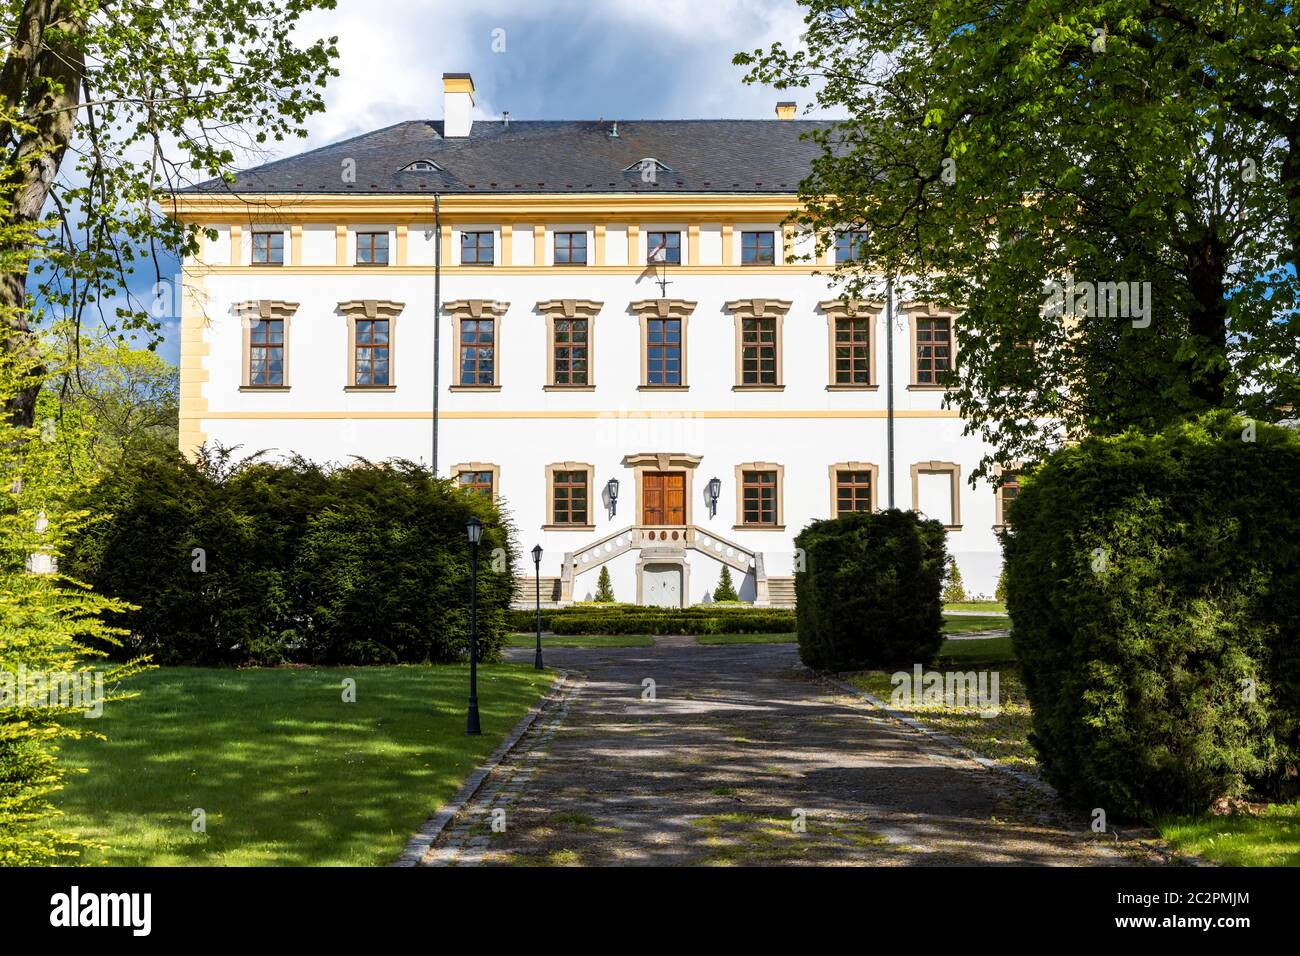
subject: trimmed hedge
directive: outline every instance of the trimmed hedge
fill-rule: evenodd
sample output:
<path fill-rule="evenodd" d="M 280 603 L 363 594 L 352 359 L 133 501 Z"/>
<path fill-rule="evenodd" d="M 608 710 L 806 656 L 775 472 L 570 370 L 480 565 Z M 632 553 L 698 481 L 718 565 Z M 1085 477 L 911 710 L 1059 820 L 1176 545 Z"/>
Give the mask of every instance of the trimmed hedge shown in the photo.
<path fill-rule="evenodd" d="M 1300 704 L 1300 516 L 1300 436 L 1281 428 L 1256 424 L 1253 441 L 1243 440 L 1245 423 L 1224 413 L 1153 436 L 1134 434 L 1092 439 L 1058 452 L 1024 477 L 1020 494 L 1011 506 L 1012 529 L 1005 537 L 1007 606 L 1013 623 L 1012 638 L 1033 709 L 1033 742 L 1048 780 L 1073 804 L 1127 817 L 1203 812 L 1217 800 L 1255 788 L 1274 792 L 1296 765 Z"/>
<path fill-rule="evenodd" d="M 226 665 L 300 663 L 327 665 L 450 662 L 467 658 L 469 635 L 469 548 L 464 525 L 472 514 L 485 523 L 478 579 L 480 653 L 485 660 L 496 656 L 505 638 L 513 561 L 510 527 L 486 497 L 469 495 L 408 461 L 325 469 L 299 459 L 284 464 L 252 463 L 229 471 L 220 462 L 201 467 L 175 455 L 136 461 L 102 482 L 84 504 L 93 514 L 108 516 L 74 540 L 61 569 L 103 593 L 140 606 L 111 621 L 131 632 L 117 656 L 148 654 L 161 664 Z"/>
<path fill-rule="evenodd" d="M 559 634 L 659 634 L 789 633 L 795 630 L 795 613 L 790 609 L 739 607 L 693 607 L 681 609 L 648 607 L 626 604 L 576 605 L 574 607 L 542 610 L 542 629 Z M 510 612 L 510 626 L 517 631 L 532 631 L 535 626 L 535 612 L 516 609 Z"/>
<path fill-rule="evenodd" d="M 796 572 L 795 580 L 800 658 L 811 668 L 836 671 L 901 667 L 929 663 L 944 642 L 941 593 L 947 562 L 946 531 L 940 522 L 924 519 L 912 512 L 892 509 L 874 513 L 854 513 L 812 523 L 797 536 L 795 544 L 805 555 L 805 569 Z"/>

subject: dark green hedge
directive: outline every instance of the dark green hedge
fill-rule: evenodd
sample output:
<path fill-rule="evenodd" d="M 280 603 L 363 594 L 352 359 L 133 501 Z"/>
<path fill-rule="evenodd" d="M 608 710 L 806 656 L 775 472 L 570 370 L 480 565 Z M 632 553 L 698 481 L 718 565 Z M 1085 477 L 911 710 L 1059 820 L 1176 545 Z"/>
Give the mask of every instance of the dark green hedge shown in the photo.
<path fill-rule="evenodd" d="M 1007 605 L 1013 622 L 1012 636 L 1034 713 L 1032 741 L 1048 779 L 1074 804 L 1132 818 L 1205 811 L 1215 800 L 1256 787 L 1273 790 L 1295 766 L 1300 696 L 1300 507 L 1300 438 L 1284 429 L 1258 424 L 1253 441 L 1243 440 L 1244 422 L 1221 415 L 1154 436 L 1129 435 L 1092 439 L 1058 452 L 1025 478 L 1009 515 L 1014 530 L 1005 537 Z"/>
<path fill-rule="evenodd" d="M 99 484 L 85 505 L 95 514 L 111 516 L 79 536 L 61 565 L 65 571 L 102 592 L 141 606 L 115 622 L 131 633 L 120 654 L 148 653 L 163 664 L 354 664 L 457 661 L 467 657 L 469 633 L 469 548 L 464 524 L 473 513 L 485 523 L 479 578 L 479 631 L 484 658 L 496 655 L 505 636 L 511 587 L 512 547 L 509 527 L 487 498 L 468 495 L 410 462 L 392 462 L 326 470 L 299 459 L 283 464 L 255 463 L 231 470 L 219 462 L 205 467 L 172 456 L 135 461 Z M 207 570 L 195 571 L 194 549 L 202 549 Z"/>
<path fill-rule="evenodd" d="M 941 590 L 947 562 L 946 533 L 940 522 L 922 519 L 913 512 L 894 509 L 873 513 L 855 513 L 811 523 L 795 540 L 796 548 L 804 551 L 805 569 L 795 573 L 800 658 L 810 667 L 832 671 L 901 667 L 929 663 L 943 643 Z"/>
<path fill-rule="evenodd" d="M 658 608 L 624 604 L 584 605 L 542 611 L 542 629 L 560 634 L 710 634 L 733 633 L 789 633 L 795 631 L 795 616 L 793 610 L 776 608 L 722 607 Z M 510 614 L 511 627 L 518 631 L 532 631 L 535 625 L 535 611 L 513 610 Z"/>

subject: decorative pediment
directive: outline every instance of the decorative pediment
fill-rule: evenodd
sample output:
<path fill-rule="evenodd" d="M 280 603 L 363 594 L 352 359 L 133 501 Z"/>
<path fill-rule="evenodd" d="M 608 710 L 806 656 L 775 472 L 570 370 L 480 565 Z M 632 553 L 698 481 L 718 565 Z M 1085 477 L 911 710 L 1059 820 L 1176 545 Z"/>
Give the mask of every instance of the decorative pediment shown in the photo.
<path fill-rule="evenodd" d="M 339 303 L 338 310 L 348 317 L 371 319 L 394 319 L 404 310 L 404 303 L 385 300 L 365 299 L 363 300 L 351 300 Z"/>
<path fill-rule="evenodd" d="M 775 317 L 784 316 L 792 305 L 792 301 L 761 298 L 749 298 L 730 301 L 726 303 L 726 308 L 732 312 L 743 317 Z"/>
<path fill-rule="evenodd" d="M 256 318 L 265 319 L 286 319 L 292 316 L 299 307 L 298 303 L 267 299 L 246 301 L 234 304 L 233 308 L 236 314 L 248 319 Z"/>
<path fill-rule="evenodd" d="M 818 303 L 818 307 L 826 314 L 839 318 L 860 317 L 869 316 L 883 310 L 885 306 L 882 301 L 857 299 L 835 299 Z"/>
<path fill-rule="evenodd" d="M 554 299 L 537 303 L 537 309 L 543 314 L 552 314 L 566 318 L 594 318 L 602 308 L 603 303 L 591 300 L 571 299 Z"/>
<path fill-rule="evenodd" d="M 666 470 L 673 468 L 693 469 L 701 463 L 703 457 L 682 453 L 659 453 L 642 453 L 625 455 L 622 462 L 625 467 L 635 468 L 640 467 L 648 467 Z"/>
<path fill-rule="evenodd" d="M 946 308 L 930 303 L 912 301 L 901 304 L 900 310 L 909 314 L 917 314 L 932 317 L 941 317 L 956 318 L 960 313 L 956 310 Z"/>
<path fill-rule="evenodd" d="M 503 316 L 509 307 L 509 303 L 494 300 L 478 299 L 468 299 L 447 302 L 443 305 L 446 311 L 461 318 L 479 319 L 485 316 L 496 318 Z"/>
<path fill-rule="evenodd" d="M 643 314 L 658 318 L 686 318 L 692 313 L 697 303 L 685 300 L 661 298 L 642 300 L 630 303 L 630 308 L 639 315 Z"/>

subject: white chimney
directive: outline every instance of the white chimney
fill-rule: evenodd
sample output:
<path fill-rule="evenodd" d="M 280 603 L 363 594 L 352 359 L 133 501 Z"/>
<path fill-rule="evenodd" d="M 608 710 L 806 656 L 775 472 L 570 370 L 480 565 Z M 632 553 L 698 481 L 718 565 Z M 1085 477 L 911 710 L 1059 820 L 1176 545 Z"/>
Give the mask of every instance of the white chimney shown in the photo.
<path fill-rule="evenodd" d="M 474 85 L 471 75 L 467 73 L 443 73 L 444 91 L 444 137 L 465 137 L 469 135 L 472 125 L 472 114 L 474 103 Z"/>

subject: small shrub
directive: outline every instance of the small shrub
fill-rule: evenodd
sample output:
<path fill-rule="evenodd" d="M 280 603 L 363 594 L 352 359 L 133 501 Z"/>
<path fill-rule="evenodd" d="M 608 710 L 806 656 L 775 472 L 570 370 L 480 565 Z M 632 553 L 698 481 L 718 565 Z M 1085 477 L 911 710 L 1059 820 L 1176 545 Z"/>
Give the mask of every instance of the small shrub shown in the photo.
<path fill-rule="evenodd" d="M 943 644 L 941 590 L 946 558 L 946 532 L 940 522 L 922 519 L 914 513 L 892 509 L 876 513 L 856 513 L 812 523 L 800 533 L 795 543 L 806 554 L 806 569 L 795 574 L 799 647 L 801 658 L 811 668 L 840 671 L 928 663 Z"/>
<path fill-rule="evenodd" d="M 597 603 L 611 603 L 615 602 L 615 598 L 608 566 L 602 566 L 598 577 L 597 588 L 594 600 Z"/>
<path fill-rule="evenodd" d="M 954 557 L 949 555 L 942 598 L 944 603 L 958 603 L 965 602 L 967 598 L 960 570 Z"/>
<path fill-rule="evenodd" d="M 729 566 L 723 565 L 718 585 L 712 595 L 713 599 L 718 602 L 734 602 L 739 601 L 739 596 L 734 587 L 731 576 Z"/>
<path fill-rule="evenodd" d="M 994 599 L 998 602 L 1005 604 L 1006 600 L 1006 580 L 1007 576 L 1005 566 L 1001 571 L 995 588 Z"/>

